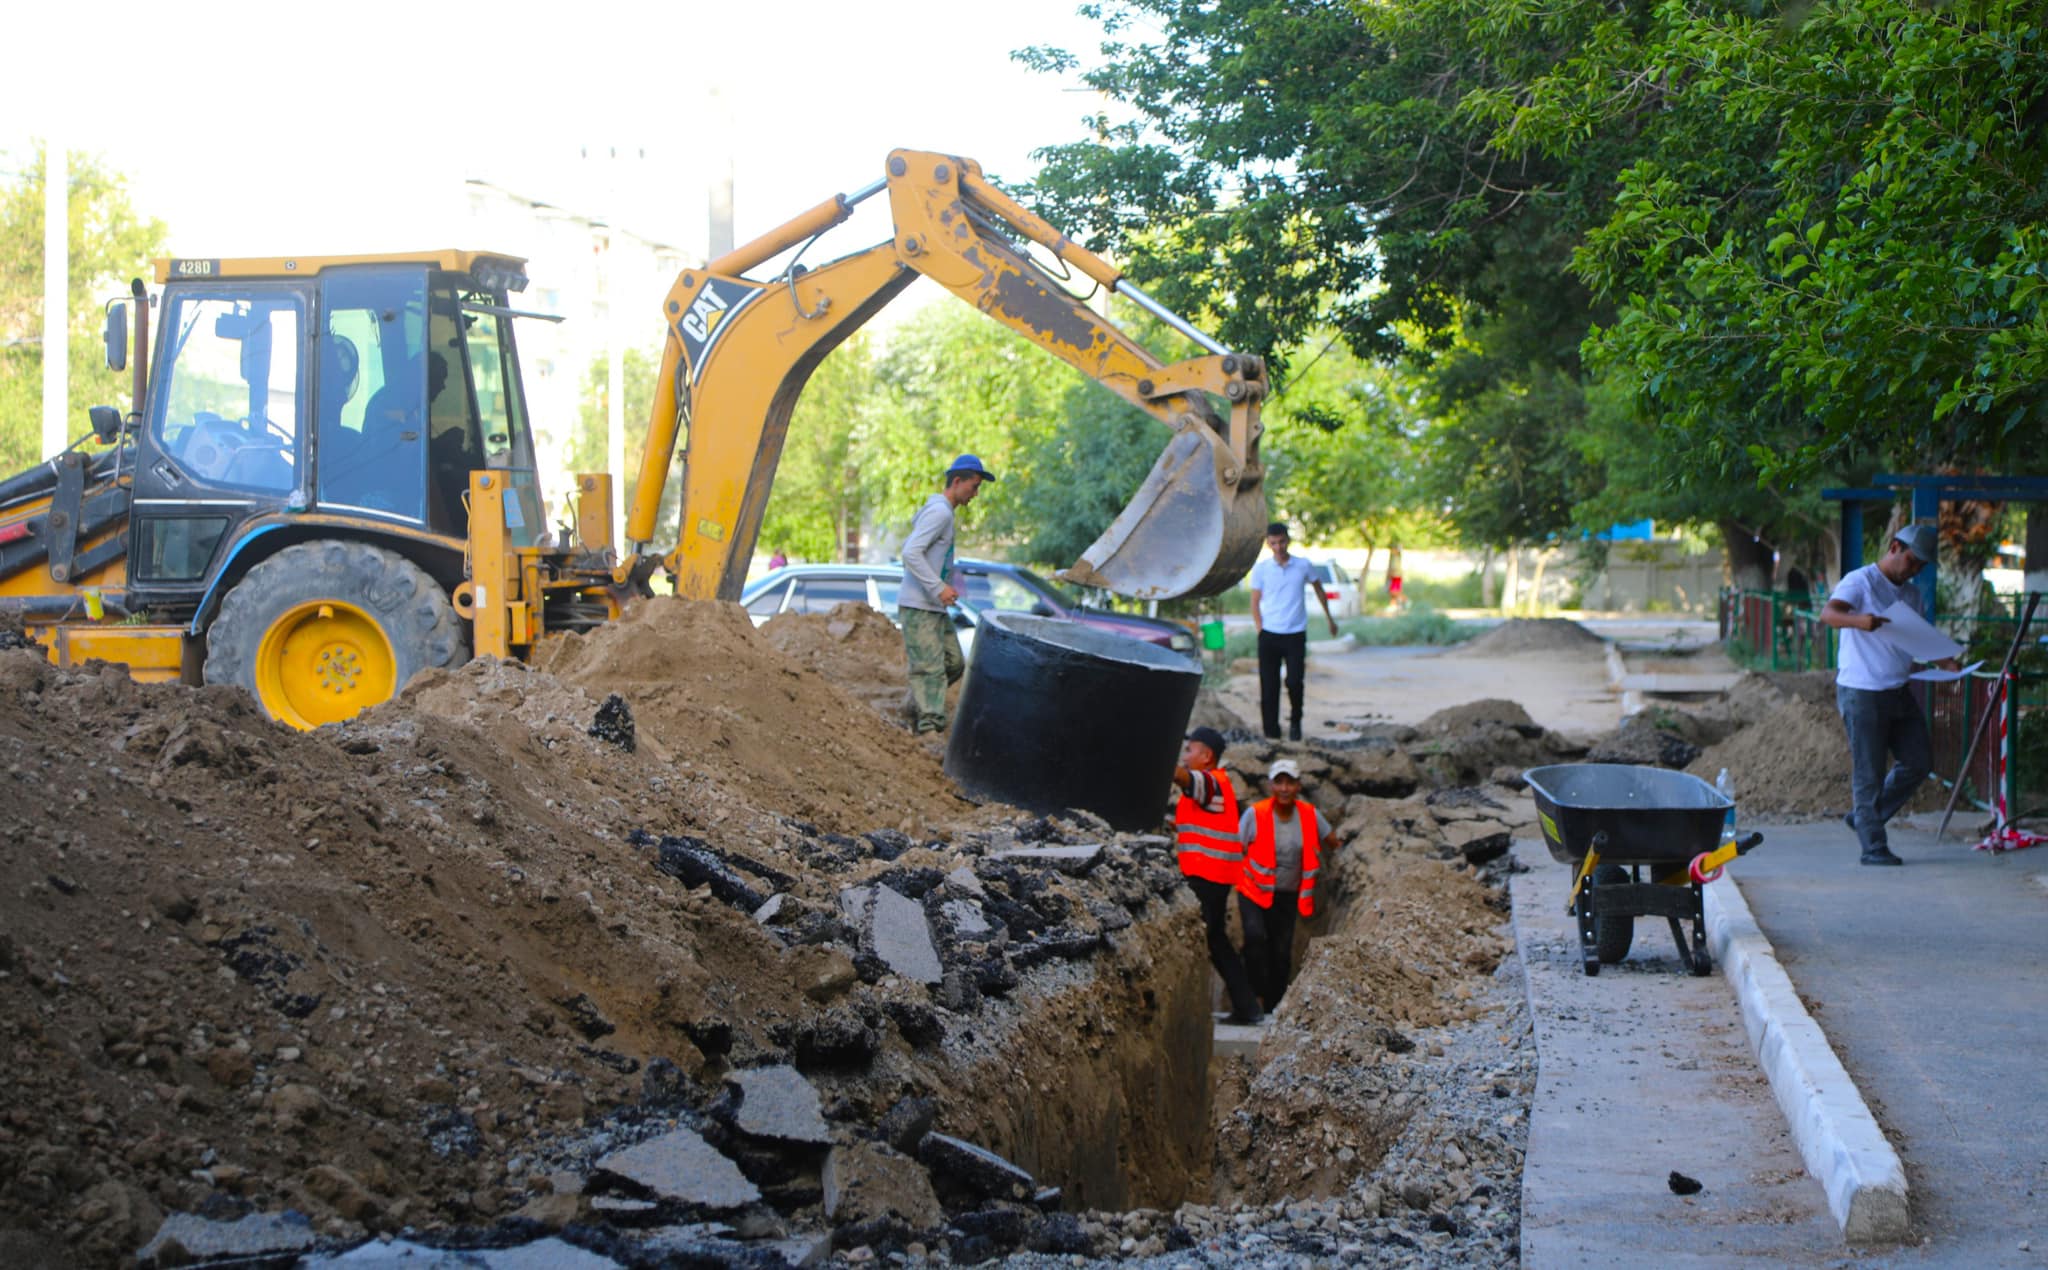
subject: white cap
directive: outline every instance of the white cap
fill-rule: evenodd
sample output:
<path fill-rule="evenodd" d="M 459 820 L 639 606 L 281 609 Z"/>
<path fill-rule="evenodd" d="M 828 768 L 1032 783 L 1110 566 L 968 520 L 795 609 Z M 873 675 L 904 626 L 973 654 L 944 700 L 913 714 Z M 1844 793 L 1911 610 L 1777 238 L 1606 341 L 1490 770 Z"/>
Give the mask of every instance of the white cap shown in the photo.
<path fill-rule="evenodd" d="M 1269 780 L 1285 775 L 1292 777 L 1300 781 L 1300 771 L 1298 763 L 1294 759 L 1283 758 L 1274 761 L 1270 766 L 1267 774 Z"/>

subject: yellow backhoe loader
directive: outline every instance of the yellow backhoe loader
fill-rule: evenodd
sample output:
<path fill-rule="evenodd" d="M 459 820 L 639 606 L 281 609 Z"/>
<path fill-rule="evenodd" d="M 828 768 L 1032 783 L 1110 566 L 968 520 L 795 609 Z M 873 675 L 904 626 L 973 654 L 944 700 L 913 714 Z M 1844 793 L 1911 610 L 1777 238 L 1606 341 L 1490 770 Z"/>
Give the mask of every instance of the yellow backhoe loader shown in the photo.
<path fill-rule="evenodd" d="M 525 287 L 524 260 L 485 252 L 443 251 L 379 256 L 158 260 L 154 300 L 140 281 L 108 311 L 108 365 L 133 371 L 133 411 L 94 407 L 91 433 L 68 451 L 0 484 L 0 602 L 60 664 L 96 658 L 127 664 L 137 678 L 239 684 L 273 717 L 303 729 L 339 720 L 389 698 L 415 672 L 481 655 L 522 656 L 551 632 L 583 630 L 612 618 L 664 568 L 684 597 L 737 598 L 797 397 L 822 358 L 922 273 L 1151 414 L 1173 433 L 1136 497 L 1065 576 L 1136 597 L 1214 594 L 1237 581 L 1255 558 L 1265 521 L 1258 415 L 1267 387 L 1260 359 L 1224 350 L 990 184 L 971 159 L 899 149 L 872 186 L 825 201 L 782 227 L 676 280 L 665 302 L 666 347 L 624 550 L 612 543 L 612 475 L 575 477 L 573 542 L 556 541 L 545 526 L 512 328 L 525 314 L 509 298 Z M 1165 365 L 1068 292 L 1030 250 L 1143 306 L 1211 354 Z M 891 239 L 808 270 L 794 263 L 765 281 L 743 275 L 843 222 L 861 201 L 886 193 L 895 226 Z M 658 506 L 680 449 L 681 539 L 664 554 L 649 550 Z"/>

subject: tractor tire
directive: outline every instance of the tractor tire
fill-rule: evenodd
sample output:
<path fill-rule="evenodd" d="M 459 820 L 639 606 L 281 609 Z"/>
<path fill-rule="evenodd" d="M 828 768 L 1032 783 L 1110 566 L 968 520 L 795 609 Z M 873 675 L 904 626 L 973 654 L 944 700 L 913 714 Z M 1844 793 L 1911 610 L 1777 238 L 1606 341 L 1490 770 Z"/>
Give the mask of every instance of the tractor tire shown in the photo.
<path fill-rule="evenodd" d="M 251 693 L 270 717 L 303 730 L 343 720 L 389 699 L 420 670 L 461 666 L 469 658 L 468 634 L 445 592 L 417 565 L 400 555 L 364 542 L 327 540 L 290 546 L 256 566 L 227 594 L 208 632 L 204 680 L 210 684 L 231 684 Z"/>
<path fill-rule="evenodd" d="M 1592 880 L 1595 891 L 1595 949 L 1599 962 L 1608 965 L 1618 964 L 1625 959 L 1631 947 L 1635 920 L 1632 916 L 1608 914 L 1600 911 L 1597 896 L 1598 887 L 1612 883 L 1628 883 L 1631 879 L 1628 870 L 1619 865 L 1603 864 L 1596 867 Z"/>

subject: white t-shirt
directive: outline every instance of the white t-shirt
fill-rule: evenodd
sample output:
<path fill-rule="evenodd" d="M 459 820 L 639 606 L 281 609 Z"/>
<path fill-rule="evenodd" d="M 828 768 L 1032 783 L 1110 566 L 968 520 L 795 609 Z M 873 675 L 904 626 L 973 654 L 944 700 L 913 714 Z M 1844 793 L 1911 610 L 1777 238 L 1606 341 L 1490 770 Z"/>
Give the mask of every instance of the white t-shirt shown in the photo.
<path fill-rule="evenodd" d="M 1913 668 L 1913 658 L 1880 634 L 1852 628 L 1840 628 L 1837 685 L 1864 690 L 1886 690 L 1904 686 Z M 1856 613 L 1879 614 L 1901 599 L 1917 612 L 1922 608 L 1919 592 L 1914 585 L 1894 586 L 1874 563 L 1850 572 L 1834 588 L 1829 599 L 1841 601 Z"/>
<path fill-rule="evenodd" d="M 1299 555 L 1290 555 L 1284 567 L 1268 557 L 1257 562 L 1250 575 L 1250 587 L 1260 593 L 1260 610 L 1262 629 L 1277 634 L 1288 634 L 1305 631 L 1307 623 L 1305 587 L 1316 583 L 1315 566 Z"/>

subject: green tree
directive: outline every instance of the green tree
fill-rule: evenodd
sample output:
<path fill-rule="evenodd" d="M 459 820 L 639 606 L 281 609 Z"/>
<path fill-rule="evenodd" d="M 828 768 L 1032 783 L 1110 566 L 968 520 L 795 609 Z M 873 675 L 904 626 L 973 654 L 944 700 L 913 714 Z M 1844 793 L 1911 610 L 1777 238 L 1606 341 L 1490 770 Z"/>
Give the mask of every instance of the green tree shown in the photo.
<path fill-rule="evenodd" d="M 924 500 L 937 489 L 948 462 L 962 452 L 974 453 L 1001 478 L 978 497 L 973 517 L 984 545 L 991 525 L 1012 523 L 1020 503 L 1016 490 L 1023 473 L 1017 462 L 1019 440 L 1036 422 L 1052 416 L 1074 372 L 1009 330 L 963 305 L 930 305 L 897 329 L 876 370 L 887 398 L 862 417 L 856 441 L 863 502 L 880 523 L 906 525 Z"/>
<path fill-rule="evenodd" d="M 2039 467 L 2048 408 L 2048 229 L 2048 45 L 2037 5 L 2013 0 L 1926 5 L 1906 0 L 1837 0 L 1783 13 L 1663 4 L 1642 46 L 1564 67 L 1504 115 L 1526 143 L 1563 151 L 1622 109 L 1611 86 L 1623 78 L 1662 85 L 1655 104 L 1671 138 L 1625 170 L 1610 218 L 1591 233 L 1574 266 L 1603 292 L 1624 302 L 1589 348 L 1637 391 L 1641 413 L 1680 433 L 1691 451 L 1725 469 L 1739 453 L 1767 480 L 1809 479 L 1829 466 L 1980 464 Z M 1763 154 L 1728 140 L 1768 136 Z"/>
<path fill-rule="evenodd" d="M 630 508 L 640 481 L 640 459 L 645 450 L 654 386 L 659 367 L 659 350 L 627 348 L 622 353 L 625 472 L 614 474 L 614 496 L 623 508 Z M 601 356 L 592 359 L 583 378 L 576 426 L 564 447 L 564 461 L 570 473 L 607 471 L 608 389 L 608 358 Z M 652 542 L 672 545 L 678 538 L 681 482 L 673 466 L 664 485 Z M 567 514 L 567 507 L 556 506 L 551 514 L 558 525 Z"/>
<path fill-rule="evenodd" d="M 874 421 L 893 405 L 884 398 L 868 336 L 857 333 L 828 355 L 813 374 L 795 408 L 764 520 L 757 551 L 768 554 L 778 549 L 792 556 L 815 561 L 843 559 L 846 545 L 861 528 L 865 509 L 858 438 L 884 430 Z"/>
<path fill-rule="evenodd" d="M 1333 332 L 1314 350 L 1288 359 L 1295 373 L 1267 402 L 1262 453 L 1268 464 L 1269 505 L 1275 517 L 1289 522 L 1299 538 L 1321 544 L 1382 547 L 1396 540 L 1421 546 L 1441 535 L 1436 517 L 1422 506 L 1417 440 L 1423 411 L 1415 396 L 1416 378 L 1397 367 L 1365 361 L 1341 346 Z"/>
<path fill-rule="evenodd" d="M 132 204 L 125 179 L 92 154 L 69 155 L 69 403 L 75 420 L 74 437 L 85 432 L 84 410 L 93 404 L 127 404 L 127 381 L 106 371 L 99 333 L 101 308 L 108 295 L 126 292 L 129 278 L 147 275 L 148 260 L 163 251 L 166 229 L 160 220 L 140 218 Z M 18 175 L 0 185 L 0 476 L 27 468 L 41 457 L 43 255 L 46 155 L 39 145 L 29 157 L 0 156 L 0 167 L 19 168 Z"/>

